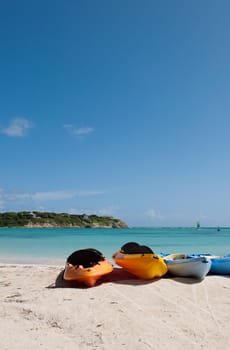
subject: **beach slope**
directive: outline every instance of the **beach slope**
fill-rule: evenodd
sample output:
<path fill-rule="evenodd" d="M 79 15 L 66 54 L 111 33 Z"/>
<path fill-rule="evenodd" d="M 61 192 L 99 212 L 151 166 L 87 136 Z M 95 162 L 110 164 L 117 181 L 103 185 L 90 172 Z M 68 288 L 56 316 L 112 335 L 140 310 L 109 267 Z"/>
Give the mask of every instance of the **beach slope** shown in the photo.
<path fill-rule="evenodd" d="M 59 266 L 31 265 L 14 265 L 0 264 L 0 327 L 1 331 L 0 346 L 1 350 L 50 349 L 130 349 L 144 350 L 155 349 L 204 349 L 214 350 L 219 349 L 226 350 L 230 348 L 229 324 L 230 304 L 230 278 L 222 276 L 208 276 L 200 283 L 192 279 L 178 278 L 163 278 L 150 282 L 144 282 L 136 279 L 120 269 L 115 268 L 113 273 L 107 276 L 95 287 L 89 288 L 76 284 L 69 284 L 62 279 L 63 267 Z"/>

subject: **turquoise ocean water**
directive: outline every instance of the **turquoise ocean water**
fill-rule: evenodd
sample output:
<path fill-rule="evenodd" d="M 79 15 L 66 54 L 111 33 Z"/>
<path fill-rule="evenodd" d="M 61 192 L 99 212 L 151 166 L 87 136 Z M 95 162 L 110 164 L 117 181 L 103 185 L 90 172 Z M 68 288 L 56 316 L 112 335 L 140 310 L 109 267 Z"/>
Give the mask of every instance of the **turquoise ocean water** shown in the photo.
<path fill-rule="evenodd" d="M 134 241 L 144 245 L 148 245 L 152 250 L 158 254 L 162 253 L 209 253 L 217 255 L 223 255 L 230 254 L 230 228 L 223 228 L 219 231 L 215 228 L 201 228 L 197 230 L 193 228 L 139 228 L 117 229 L 74 229 L 34 228 L 0 228 L 0 263 L 29 263 L 52 264 L 57 265 L 64 264 L 67 257 L 74 251 L 79 249 L 92 247 L 98 249 L 110 260 L 113 253 L 121 247 L 125 242 Z"/>

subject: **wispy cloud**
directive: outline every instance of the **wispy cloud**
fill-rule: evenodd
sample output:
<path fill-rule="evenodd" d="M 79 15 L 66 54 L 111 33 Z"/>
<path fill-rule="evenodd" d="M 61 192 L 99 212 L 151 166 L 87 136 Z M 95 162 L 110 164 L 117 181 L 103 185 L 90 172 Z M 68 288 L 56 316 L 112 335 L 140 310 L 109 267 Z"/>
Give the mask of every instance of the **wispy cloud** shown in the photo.
<path fill-rule="evenodd" d="M 108 208 L 95 209 L 85 208 L 72 208 L 68 210 L 68 213 L 71 214 L 86 214 L 88 215 L 95 214 L 99 216 L 115 216 L 115 213 L 117 209 L 112 207 L 108 207 Z"/>
<path fill-rule="evenodd" d="M 11 137 L 22 137 L 26 135 L 28 130 L 34 126 L 32 124 L 28 119 L 24 118 L 15 118 L 10 122 L 9 126 L 5 128 L 1 128 L 1 133 Z"/>
<path fill-rule="evenodd" d="M 162 220 L 163 218 L 163 216 L 155 210 L 154 209 L 150 209 L 148 210 L 144 213 L 146 217 L 147 216 L 149 219 L 154 220 Z"/>
<path fill-rule="evenodd" d="M 36 192 L 32 194 L 31 195 L 31 199 L 34 201 L 54 201 L 68 199 L 73 198 L 77 195 L 76 194 L 75 192 L 67 191 L 54 191 L 52 192 Z"/>
<path fill-rule="evenodd" d="M 0 208 L 2 211 L 5 207 L 9 207 L 13 204 L 19 204 L 17 205 L 24 204 L 39 203 L 44 204 L 50 201 L 60 201 L 77 197 L 96 196 L 101 194 L 104 192 L 95 190 L 91 191 L 90 190 L 86 191 L 70 191 L 68 190 L 40 192 L 32 192 L 34 193 L 29 192 L 7 191 L 0 189 Z"/>
<path fill-rule="evenodd" d="M 70 124 L 66 124 L 65 126 L 64 124 L 64 128 L 71 134 L 75 136 L 82 136 L 93 132 L 95 130 L 91 127 L 86 127 L 78 128 Z"/>
<path fill-rule="evenodd" d="M 106 208 L 102 208 L 98 210 L 98 215 L 101 216 L 114 216 L 116 212 L 119 209 L 117 208 L 112 207 L 108 207 Z"/>
<path fill-rule="evenodd" d="M 99 195 L 104 193 L 104 191 L 88 190 L 89 191 L 85 190 L 84 191 L 80 191 L 76 192 L 76 196 L 83 197 L 94 196 Z"/>
<path fill-rule="evenodd" d="M 0 188 L 0 210 L 4 209 L 4 200 L 3 196 L 4 192 L 3 189 Z"/>
<path fill-rule="evenodd" d="M 70 199 L 76 197 L 82 197 L 99 195 L 103 193 L 102 191 L 55 191 L 51 192 L 36 192 L 32 194 L 31 195 L 31 199 L 35 201 L 55 201 L 59 200 Z"/>

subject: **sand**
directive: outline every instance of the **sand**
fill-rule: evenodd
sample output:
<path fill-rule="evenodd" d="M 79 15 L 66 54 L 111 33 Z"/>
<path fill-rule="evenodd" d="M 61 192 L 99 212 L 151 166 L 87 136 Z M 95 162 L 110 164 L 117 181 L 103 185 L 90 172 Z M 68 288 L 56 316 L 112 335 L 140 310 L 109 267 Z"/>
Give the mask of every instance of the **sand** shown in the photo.
<path fill-rule="evenodd" d="M 120 269 L 115 268 L 113 273 L 102 279 L 100 283 L 94 287 L 88 288 L 78 284 L 70 284 L 62 280 L 63 267 L 59 266 L 7 264 L 0 264 L 0 350 L 63 349 L 104 349 L 108 350 L 119 349 L 141 350 L 148 349 L 170 349 L 185 350 L 194 349 L 225 350 L 230 349 L 229 321 L 230 315 L 230 278 L 222 276 L 208 276 L 201 282 L 186 278 L 163 278 L 149 282 L 140 281 Z"/>

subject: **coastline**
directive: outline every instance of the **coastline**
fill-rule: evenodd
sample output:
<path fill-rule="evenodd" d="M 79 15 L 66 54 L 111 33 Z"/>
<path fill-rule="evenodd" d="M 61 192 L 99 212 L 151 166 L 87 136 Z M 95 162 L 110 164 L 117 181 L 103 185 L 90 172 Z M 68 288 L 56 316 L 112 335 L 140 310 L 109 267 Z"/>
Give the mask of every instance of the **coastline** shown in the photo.
<path fill-rule="evenodd" d="M 229 302 L 230 278 L 226 276 L 214 276 L 210 275 L 200 282 L 193 279 L 177 278 L 163 278 L 149 282 L 138 280 L 123 270 L 115 268 L 112 274 L 105 276 L 97 286 L 88 289 L 78 284 L 69 284 L 61 279 L 64 266 L 58 265 L 16 264 L 10 264 L 0 263 L 0 295 L 2 302 L 0 306 L 0 323 L 1 331 L 0 343 L 1 349 L 21 350 L 34 348 L 39 349 L 70 349 L 74 348 L 89 349 L 115 349 L 119 347 L 123 349 L 161 349 L 168 348 L 180 350 L 185 349 L 200 349 L 207 347 L 211 350 L 219 348 L 226 350 L 230 347 L 229 324 L 230 303 Z"/>
<path fill-rule="evenodd" d="M 127 228 L 128 226 L 126 223 L 119 219 L 115 218 L 111 216 L 99 216 L 95 214 L 90 215 L 82 214 L 75 214 L 63 213 L 49 212 L 27 211 L 23 211 L 19 212 L 4 212 L 0 213 L 0 227 L 23 228 Z"/>

